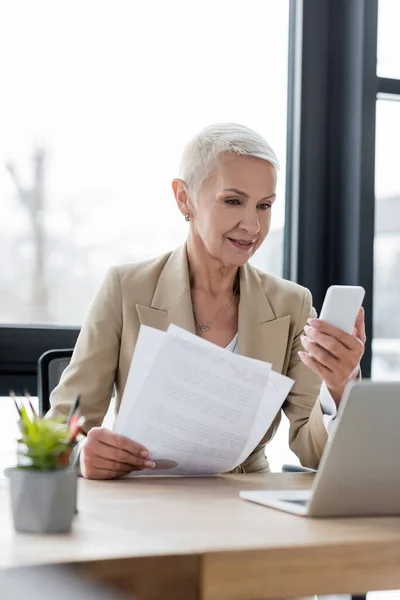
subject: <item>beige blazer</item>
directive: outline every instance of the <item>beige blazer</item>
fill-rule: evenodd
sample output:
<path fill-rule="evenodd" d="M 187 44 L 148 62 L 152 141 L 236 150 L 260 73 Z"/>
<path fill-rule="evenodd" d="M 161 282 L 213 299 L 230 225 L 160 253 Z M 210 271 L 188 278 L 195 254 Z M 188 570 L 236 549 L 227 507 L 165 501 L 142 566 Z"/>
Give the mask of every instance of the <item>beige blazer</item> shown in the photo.
<path fill-rule="evenodd" d="M 51 396 L 51 416 L 67 415 L 75 397 L 81 393 L 81 412 L 86 417 L 87 429 L 101 425 L 109 406 L 115 383 L 116 393 L 116 410 L 118 412 L 141 323 L 165 331 L 171 322 L 193 333 L 195 329 L 191 299 L 186 245 L 173 252 L 149 261 L 111 268 L 94 299 L 77 341 L 71 362 Z M 243 355 L 272 363 L 274 370 L 295 379 L 295 384 L 282 408 L 290 421 L 289 444 L 304 466 L 317 467 L 327 439 L 319 398 L 321 380 L 303 365 L 297 353 L 301 348 L 300 338 L 308 317 L 315 315 L 309 291 L 298 285 L 261 272 L 247 264 L 240 271 L 240 287 L 238 353 Z M 257 447 L 236 471 L 245 472 L 268 470 L 268 463 L 265 457 L 265 446 L 273 437 L 281 418 L 280 413 Z"/>

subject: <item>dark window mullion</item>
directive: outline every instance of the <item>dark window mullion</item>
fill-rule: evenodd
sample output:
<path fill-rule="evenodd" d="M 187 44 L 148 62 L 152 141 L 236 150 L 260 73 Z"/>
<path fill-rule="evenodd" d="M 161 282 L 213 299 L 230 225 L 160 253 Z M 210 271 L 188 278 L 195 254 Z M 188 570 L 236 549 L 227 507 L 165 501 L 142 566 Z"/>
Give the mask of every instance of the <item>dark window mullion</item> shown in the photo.
<path fill-rule="evenodd" d="M 371 359 L 373 275 L 374 212 L 375 118 L 378 79 L 376 73 L 378 0 L 363 2 L 349 2 L 345 0 L 308 0 L 301 4 L 303 11 L 299 41 L 302 47 L 300 117 L 300 150 L 297 157 L 294 152 L 288 154 L 288 174 L 292 176 L 298 167 L 298 190 L 288 187 L 288 210 L 292 210 L 288 223 L 295 232 L 293 243 L 297 242 L 297 254 L 292 250 L 292 261 L 286 256 L 285 273 L 312 291 L 316 308 L 320 310 L 327 287 L 333 284 L 359 284 L 364 286 L 367 292 L 365 303 L 368 341 L 363 366 L 365 376 L 370 375 Z M 286 250 L 290 249 L 290 242 L 286 242 Z M 292 102 L 299 102 L 299 98 L 293 97 Z M 297 159 L 298 165 L 289 164 Z"/>

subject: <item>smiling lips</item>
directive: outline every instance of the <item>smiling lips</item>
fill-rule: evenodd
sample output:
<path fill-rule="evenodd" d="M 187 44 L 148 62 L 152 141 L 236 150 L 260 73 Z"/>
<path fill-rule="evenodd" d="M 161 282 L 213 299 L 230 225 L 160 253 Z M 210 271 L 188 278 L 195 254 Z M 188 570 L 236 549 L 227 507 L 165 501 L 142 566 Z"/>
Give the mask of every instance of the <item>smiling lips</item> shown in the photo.
<path fill-rule="evenodd" d="M 237 248 L 240 250 L 244 251 L 248 251 L 253 248 L 254 244 L 256 243 L 255 240 L 250 241 L 246 240 L 242 240 L 238 239 L 228 238 L 231 243 Z"/>

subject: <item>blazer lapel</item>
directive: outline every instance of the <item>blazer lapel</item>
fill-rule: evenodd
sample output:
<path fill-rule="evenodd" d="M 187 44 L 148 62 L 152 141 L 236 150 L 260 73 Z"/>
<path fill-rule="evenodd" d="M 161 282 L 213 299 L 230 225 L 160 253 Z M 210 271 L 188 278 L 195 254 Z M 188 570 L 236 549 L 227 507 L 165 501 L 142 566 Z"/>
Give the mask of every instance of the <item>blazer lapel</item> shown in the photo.
<path fill-rule="evenodd" d="M 241 269 L 240 278 L 239 328 L 238 352 L 242 355 L 272 363 L 273 370 L 281 373 L 286 355 L 290 323 L 290 316 L 285 316 L 277 319 L 258 278 L 256 271 L 250 265 L 246 265 Z"/>
<path fill-rule="evenodd" d="M 240 289 L 239 320 L 238 327 L 239 331 L 238 352 L 242 355 L 272 363 L 273 369 L 278 372 L 282 371 L 286 353 L 290 323 L 290 315 L 277 319 L 258 278 L 257 272 L 248 264 L 240 269 Z M 170 255 L 160 275 L 150 307 L 141 305 L 136 306 L 141 324 L 166 331 L 171 323 L 176 325 L 190 332 L 195 334 L 195 325 L 191 300 L 189 275 L 186 245 L 183 245 Z"/>
<path fill-rule="evenodd" d="M 171 254 L 166 263 L 160 275 L 150 307 L 139 305 L 136 306 L 141 324 L 166 331 L 170 324 L 174 324 L 190 332 L 195 333 L 195 326 L 191 299 L 189 275 L 186 245 L 183 245 Z"/>

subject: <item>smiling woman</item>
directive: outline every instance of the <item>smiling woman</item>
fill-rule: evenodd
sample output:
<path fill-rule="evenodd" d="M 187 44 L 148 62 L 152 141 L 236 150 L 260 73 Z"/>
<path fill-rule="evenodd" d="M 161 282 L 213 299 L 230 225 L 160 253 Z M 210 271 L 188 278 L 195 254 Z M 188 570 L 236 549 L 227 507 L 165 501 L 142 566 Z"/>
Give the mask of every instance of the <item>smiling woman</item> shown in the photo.
<path fill-rule="evenodd" d="M 187 242 L 191 280 L 193 309 L 199 332 L 210 341 L 225 348 L 237 333 L 237 302 L 233 302 L 232 289 L 236 297 L 238 268 L 246 264 L 263 243 L 269 232 L 271 221 L 271 210 L 276 194 L 278 159 L 270 146 L 259 134 L 244 126 L 233 122 L 208 126 L 188 144 L 184 151 L 180 170 L 182 178 L 173 180 L 173 189 L 179 210 L 191 224 Z M 218 327 L 204 329 L 204 324 L 215 321 L 218 315 Z"/>
<path fill-rule="evenodd" d="M 336 393 L 343 388 L 350 374 L 346 370 L 353 338 L 333 328 L 319 336 L 309 291 L 296 284 L 262 272 L 249 265 L 249 259 L 266 238 L 270 227 L 272 202 L 275 195 L 277 161 L 269 145 L 262 137 L 243 125 L 227 123 L 209 127 L 198 134 L 185 150 L 183 164 L 188 154 L 192 157 L 183 178 L 173 180 L 173 187 L 178 207 L 189 228 L 186 243 L 176 250 L 152 260 L 113 268 L 100 288 L 79 336 L 72 359 L 51 397 L 53 416 L 69 415 L 72 399 L 81 393 L 81 411 L 86 420 L 88 436 L 80 457 L 81 472 L 85 477 L 103 479 L 127 475 L 130 471 L 155 467 L 151 454 L 153 450 L 101 427 L 115 384 L 117 412 L 120 406 L 140 327 L 144 325 L 163 330 L 174 324 L 203 337 L 229 351 L 270 363 L 275 371 L 285 374 L 294 380 L 294 385 L 282 408 L 290 422 L 290 445 L 305 466 L 317 467 L 328 437 L 329 424 L 341 399 L 341 393 L 333 399 L 328 388 L 316 374 L 324 365 L 329 365 L 329 381 Z M 238 472 L 269 471 L 264 448 L 274 435 L 281 418 L 279 413 L 261 441 L 237 469 Z M 302 345 L 304 339 L 316 359 L 308 363 L 303 359 Z"/>
<path fill-rule="evenodd" d="M 182 149 L 193 134 L 210 123 L 229 120 L 245 123 L 267 137 L 279 156 L 281 165 L 271 230 L 264 243 L 251 258 L 251 263 L 270 273 L 282 275 L 285 202 L 286 131 L 288 71 L 289 0 L 254 0 L 244 5 L 242 0 L 219 0 L 151 2 L 76 0 L 57 4 L 49 0 L 18 0 L 0 5 L 0 55 L 8 57 L 1 72 L 8 89 L 0 111 L 0 185 L 1 207 L 0 232 L 0 322 L 24 324 L 81 325 L 95 292 L 110 265 L 147 260 L 181 244 L 187 232 L 187 221 L 179 218 L 170 187 L 171 177 L 184 175 L 178 170 Z M 287 448 L 287 433 L 282 431 L 273 467 L 295 460 Z M 9 429 L 13 410 L 2 414 L 4 427 Z M 0 437 L 0 453 L 7 438 Z M 36 394 L 36 386 L 32 385 L 31 394 Z"/>
<path fill-rule="evenodd" d="M 181 212 L 189 219 L 198 212 L 196 231 L 201 232 L 210 253 L 214 244 L 214 252 L 218 252 L 216 246 L 223 240 L 229 240 L 238 250 L 248 253 L 239 259 L 226 256 L 226 260 L 219 254 L 223 262 L 228 262 L 251 258 L 261 245 L 269 232 L 271 220 L 270 210 L 276 195 L 277 173 L 279 166 L 277 156 L 271 147 L 260 135 L 248 128 L 234 123 L 212 125 L 205 129 L 188 144 L 183 154 L 180 170 L 182 179 L 175 180 L 172 186 Z M 198 189 L 202 185 L 201 199 L 204 204 L 196 212 Z M 218 234 L 209 224 L 216 219 L 220 226 Z M 212 240 L 205 234 L 206 230 L 215 233 L 216 239 Z M 225 245 L 220 250 L 228 252 L 231 248 Z"/>

